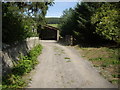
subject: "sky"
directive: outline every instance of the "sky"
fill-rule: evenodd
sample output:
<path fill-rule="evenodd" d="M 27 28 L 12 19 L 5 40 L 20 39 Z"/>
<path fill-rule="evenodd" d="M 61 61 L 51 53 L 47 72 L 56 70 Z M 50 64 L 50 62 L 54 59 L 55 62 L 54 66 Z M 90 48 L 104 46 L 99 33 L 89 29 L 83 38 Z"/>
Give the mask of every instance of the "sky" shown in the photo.
<path fill-rule="evenodd" d="M 52 5 L 54 6 L 49 6 L 49 8 L 47 12 L 46 17 L 60 17 L 65 9 L 74 8 L 76 5 L 78 1 L 76 0 L 71 0 L 68 2 L 67 2 L 64 0 L 58 1 L 60 0 L 55 0 L 55 4 Z"/>

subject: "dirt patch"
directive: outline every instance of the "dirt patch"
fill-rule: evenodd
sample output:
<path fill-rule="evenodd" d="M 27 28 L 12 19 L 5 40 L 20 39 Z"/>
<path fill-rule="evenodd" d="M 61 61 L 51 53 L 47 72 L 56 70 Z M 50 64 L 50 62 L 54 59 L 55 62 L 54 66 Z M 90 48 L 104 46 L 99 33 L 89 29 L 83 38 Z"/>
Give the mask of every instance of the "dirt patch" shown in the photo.
<path fill-rule="evenodd" d="M 42 41 L 41 44 L 42 44 L 44 48 L 42 53 L 38 59 L 40 62 L 40 64 L 38 64 L 35 70 L 36 70 L 36 72 L 33 76 L 32 79 L 32 83 L 30 84 L 30 88 L 114 88 L 115 86 L 113 85 L 105 79 L 97 72 L 95 68 L 92 67 L 91 63 L 84 59 L 80 57 L 80 55 L 77 51 L 77 50 L 72 47 L 68 46 L 64 46 L 58 43 L 54 42 L 48 42 Z M 57 55 L 60 54 L 62 55 Z"/>
<path fill-rule="evenodd" d="M 93 48 L 82 48 L 78 47 L 78 46 L 74 48 L 78 48 L 76 49 L 80 48 L 79 49 L 81 53 L 83 58 L 87 59 L 93 63 L 93 66 L 97 68 L 100 72 L 100 74 L 101 74 L 112 83 L 116 85 L 118 85 L 119 79 L 120 74 L 118 69 L 118 65 L 120 65 L 120 61 L 117 59 L 118 55 L 118 50 L 116 49 L 111 49 L 107 47 Z"/>

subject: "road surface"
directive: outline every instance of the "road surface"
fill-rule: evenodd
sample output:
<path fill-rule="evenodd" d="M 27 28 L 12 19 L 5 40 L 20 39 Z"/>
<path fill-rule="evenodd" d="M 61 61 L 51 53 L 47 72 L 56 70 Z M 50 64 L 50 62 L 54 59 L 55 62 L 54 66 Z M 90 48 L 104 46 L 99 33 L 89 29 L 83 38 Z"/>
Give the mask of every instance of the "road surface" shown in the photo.
<path fill-rule="evenodd" d="M 60 44 L 59 44 L 55 41 L 43 41 L 45 40 L 39 42 L 43 45 L 43 50 L 41 55 L 38 58 L 38 59 L 40 63 L 36 66 L 35 71 L 35 72 L 32 77 L 32 82 L 30 83 L 28 88 L 114 88 L 114 86 L 100 75 L 98 71 L 93 67 L 89 61 L 85 60 L 81 57 L 79 52 L 72 47 L 68 46 L 64 46 Z"/>

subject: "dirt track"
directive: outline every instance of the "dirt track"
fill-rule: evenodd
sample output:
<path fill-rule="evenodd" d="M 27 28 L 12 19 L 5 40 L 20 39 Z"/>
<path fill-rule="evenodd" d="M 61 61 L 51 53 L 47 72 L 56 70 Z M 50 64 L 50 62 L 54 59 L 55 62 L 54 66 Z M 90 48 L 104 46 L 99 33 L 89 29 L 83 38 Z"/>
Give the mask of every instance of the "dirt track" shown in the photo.
<path fill-rule="evenodd" d="M 35 70 L 36 72 L 32 77 L 32 82 L 29 86 L 31 87 L 29 88 L 113 88 L 114 86 L 102 77 L 95 68 L 93 68 L 90 62 L 86 60 L 83 60 L 78 51 L 71 47 L 65 46 L 59 44 L 54 41 L 41 41 L 41 43 L 43 46 L 44 47 L 42 53 L 38 58 L 40 64 L 38 64 Z"/>

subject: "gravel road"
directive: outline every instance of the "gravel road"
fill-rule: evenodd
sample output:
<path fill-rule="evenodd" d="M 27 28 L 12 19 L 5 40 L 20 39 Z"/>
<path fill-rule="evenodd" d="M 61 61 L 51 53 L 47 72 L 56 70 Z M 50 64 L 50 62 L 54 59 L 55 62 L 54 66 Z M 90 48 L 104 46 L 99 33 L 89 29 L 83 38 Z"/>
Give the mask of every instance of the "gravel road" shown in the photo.
<path fill-rule="evenodd" d="M 114 88 L 114 86 L 101 76 L 97 70 L 93 67 L 89 61 L 85 60 L 81 57 L 79 52 L 75 49 L 72 47 L 68 46 L 64 46 L 60 44 L 59 44 L 55 41 L 50 40 L 44 41 L 45 40 L 39 42 L 43 45 L 43 50 L 41 55 L 38 58 L 38 59 L 40 63 L 36 66 L 35 71 L 35 72 L 32 77 L 32 81 L 28 88 Z"/>

